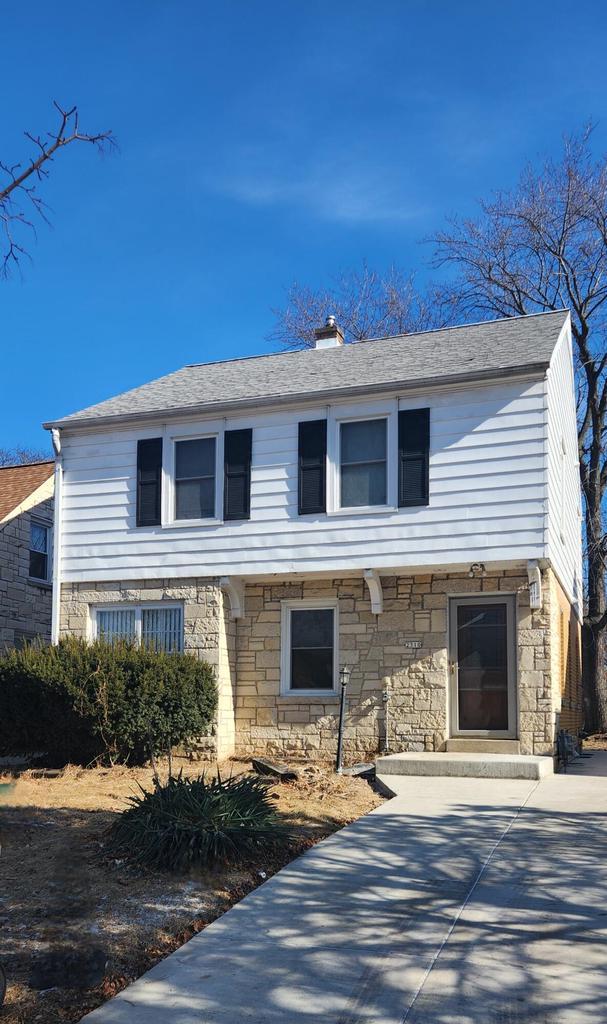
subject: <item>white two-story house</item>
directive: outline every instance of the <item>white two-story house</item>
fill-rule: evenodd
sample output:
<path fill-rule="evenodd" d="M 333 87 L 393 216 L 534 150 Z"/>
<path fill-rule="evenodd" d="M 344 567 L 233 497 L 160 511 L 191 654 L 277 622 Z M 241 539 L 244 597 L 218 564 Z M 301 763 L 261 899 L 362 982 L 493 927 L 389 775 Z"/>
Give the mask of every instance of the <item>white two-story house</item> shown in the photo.
<path fill-rule="evenodd" d="M 58 463 L 56 478 L 54 639 L 68 632 L 84 636 L 125 637 L 166 649 L 193 651 L 215 664 L 220 695 L 215 740 L 219 756 L 264 751 L 325 756 L 335 749 L 341 667 L 351 669 L 345 746 L 353 753 L 371 755 L 387 743 L 392 750 L 513 750 L 535 754 L 552 752 L 557 728 L 581 726 L 579 621 L 582 607 L 581 513 L 569 314 L 564 311 L 345 345 L 332 317 L 318 332 L 315 349 L 189 366 L 75 414 L 50 422 Z"/>

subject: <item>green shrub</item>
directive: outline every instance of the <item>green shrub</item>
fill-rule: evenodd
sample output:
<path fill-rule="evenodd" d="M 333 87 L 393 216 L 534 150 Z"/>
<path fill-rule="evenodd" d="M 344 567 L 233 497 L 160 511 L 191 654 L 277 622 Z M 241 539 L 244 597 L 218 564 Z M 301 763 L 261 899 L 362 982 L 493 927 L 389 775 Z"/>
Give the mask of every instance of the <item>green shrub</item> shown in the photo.
<path fill-rule="evenodd" d="M 19 651 L 10 651 L 0 658 L 0 754 L 45 752 L 52 763 L 87 763 L 103 757 L 110 761 L 140 763 L 176 744 L 184 743 L 208 731 L 216 708 L 217 694 L 213 668 L 189 654 L 167 654 L 124 643 L 109 644 L 99 640 L 91 643 L 69 636 L 56 646 L 31 645 Z"/>
<path fill-rule="evenodd" d="M 185 778 L 180 774 L 163 784 L 157 783 L 152 791 L 141 790 L 141 795 L 130 797 L 131 807 L 122 813 L 110 830 L 110 851 L 146 866 L 176 871 L 209 866 L 219 862 L 234 862 L 247 860 L 256 854 L 286 845 L 292 838 L 289 826 L 279 817 L 268 795 L 268 782 L 257 777 L 245 776 L 223 780 L 218 777 L 207 782 L 204 776 L 192 779 Z"/>

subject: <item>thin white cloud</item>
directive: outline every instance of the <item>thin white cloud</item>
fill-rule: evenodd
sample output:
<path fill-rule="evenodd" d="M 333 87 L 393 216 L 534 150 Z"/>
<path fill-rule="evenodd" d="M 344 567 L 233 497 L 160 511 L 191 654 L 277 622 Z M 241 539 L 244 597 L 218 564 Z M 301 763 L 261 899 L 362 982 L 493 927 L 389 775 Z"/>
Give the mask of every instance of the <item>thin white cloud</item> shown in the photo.
<path fill-rule="evenodd" d="M 250 152 L 237 161 L 231 160 L 229 164 L 239 166 L 239 172 L 229 171 L 223 173 L 216 167 L 213 177 L 207 177 L 205 185 L 212 190 L 236 201 L 253 206 L 281 206 L 298 208 L 324 220 L 352 224 L 386 221 L 398 222 L 411 221 L 426 214 L 428 208 L 403 195 L 407 190 L 405 175 L 402 181 L 394 180 L 393 172 L 385 174 L 387 165 L 368 168 L 357 164 L 354 157 L 348 162 L 319 160 L 295 171 L 285 168 L 269 169 L 259 157 Z"/>

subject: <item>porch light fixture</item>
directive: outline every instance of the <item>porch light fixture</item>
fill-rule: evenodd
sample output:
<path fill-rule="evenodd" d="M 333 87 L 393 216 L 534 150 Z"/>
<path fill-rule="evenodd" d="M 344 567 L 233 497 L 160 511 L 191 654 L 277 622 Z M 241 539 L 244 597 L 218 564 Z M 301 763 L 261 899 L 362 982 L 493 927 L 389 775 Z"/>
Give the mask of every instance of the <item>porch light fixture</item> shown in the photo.
<path fill-rule="evenodd" d="M 471 564 L 468 573 L 468 577 L 473 578 L 480 576 L 482 577 L 486 574 L 485 563 L 476 562 Z"/>
<path fill-rule="evenodd" d="M 338 733 L 338 739 L 335 772 L 341 775 L 342 769 L 343 741 L 343 733 L 345 718 L 346 692 L 351 673 L 351 666 L 344 665 L 340 670 L 339 676 L 340 682 L 340 703 Z"/>

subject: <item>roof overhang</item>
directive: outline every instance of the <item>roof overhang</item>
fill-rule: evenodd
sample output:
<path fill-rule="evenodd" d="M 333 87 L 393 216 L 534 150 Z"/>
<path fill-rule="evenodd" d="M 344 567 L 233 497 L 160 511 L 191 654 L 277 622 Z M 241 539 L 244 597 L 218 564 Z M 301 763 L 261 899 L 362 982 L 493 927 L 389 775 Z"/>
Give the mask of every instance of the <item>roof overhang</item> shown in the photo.
<path fill-rule="evenodd" d="M 292 405 L 315 402 L 325 404 L 338 399 L 354 398 L 362 395 L 392 393 L 405 394 L 424 390 L 496 382 L 506 379 L 544 376 L 550 364 L 545 360 L 518 366 L 454 374 L 440 378 L 430 377 L 413 380 L 398 380 L 377 384 L 366 383 L 342 388 L 327 389 L 289 394 L 248 397 L 228 402 L 186 405 L 140 412 L 88 417 L 80 416 L 44 422 L 43 427 L 48 430 L 57 429 L 64 430 L 116 426 L 131 423 L 144 423 L 152 421 L 163 421 L 198 415 L 202 416 L 223 415 L 243 410 Z"/>

